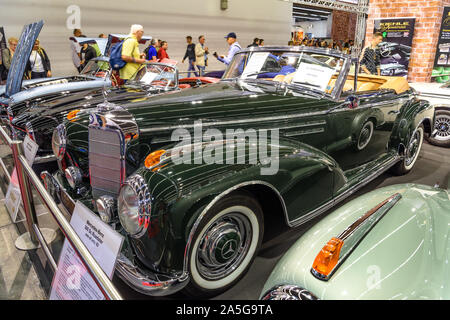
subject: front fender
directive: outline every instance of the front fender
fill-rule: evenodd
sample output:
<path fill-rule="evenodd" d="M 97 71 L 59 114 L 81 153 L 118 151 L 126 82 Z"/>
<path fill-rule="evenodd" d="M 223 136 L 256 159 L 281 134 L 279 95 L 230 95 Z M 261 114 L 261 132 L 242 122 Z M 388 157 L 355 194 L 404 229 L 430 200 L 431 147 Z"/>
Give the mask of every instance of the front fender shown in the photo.
<path fill-rule="evenodd" d="M 212 205 L 226 195 L 234 191 L 257 185 L 273 192 L 274 198 L 279 200 L 282 211 L 278 213 L 287 224 L 298 217 L 301 213 L 294 210 L 303 192 L 309 192 L 320 193 L 315 188 L 325 189 L 320 192 L 323 201 L 329 200 L 332 196 L 335 187 L 340 187 L 345 178 L 334 160 L 322 152 L 305 144 L 289 139 L 281 138 L 277 145 L 279 152 L 279 166 L 277 172 L 272 175 L 262 175 L 261 170 L 264 166 L 259 162 L 255 164 L 212 164 L 176 164 L 169 161 L 154 171 L 144 168 L 139 169 L 134 173 L 142 176 L 146 182 L 152 198 L 151 224 L 146 234 L 137 239 L 131 238 L 131 242 L 140 261 L 153 270 L 160 272 L 186 271 L 187 265 L 185 259 L 193 236 L 203 216 Z M 310 194 L 305 193 L 304 202 L 310 203 Z M 306 179 L 314 180 L 314 185 L 304 183 Z M 247 142 L 246 155 L 251 151 Z M 271 142 L 271 148 L 275 145 Z"/>

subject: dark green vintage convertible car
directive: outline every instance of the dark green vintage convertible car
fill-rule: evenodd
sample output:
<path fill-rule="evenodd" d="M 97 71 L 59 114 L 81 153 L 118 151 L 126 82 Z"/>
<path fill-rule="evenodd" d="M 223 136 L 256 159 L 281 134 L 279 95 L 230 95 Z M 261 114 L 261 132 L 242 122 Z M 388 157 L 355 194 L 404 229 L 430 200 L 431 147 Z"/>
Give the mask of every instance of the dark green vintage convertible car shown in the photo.
<path fill-rule="evenodd" d="M 336 51 L 301 47 L 266 47 L 245 49 L 236 54 L 220 82 L 186 90 L 141 98 L 123 105 L 109 104 L 89 113 L 81 111 L 76 117 L 59 125 L 53 134 L 52 143 L 61 170 L 52 175 L 44 171 L 42 177 L 49 191 L 69 209 L 76 200 L 83 201 L 127 238 L 116 266 L 117 275 L 137 291 L 151 295 L 167 295 L 182 289 L 194 296 L 211 296 L 226 290 L 245 274 L 258 251 L 268 222 L 297 226 L 321 214 L 388 169 L 397 174 L 405 174 L 412 169 L 421 149 L 424 133 L 433 133 L 434 109 L 426 102 L 418 99 L 404 78 L 349 74 L 352 66 L 351 58 Z"/>

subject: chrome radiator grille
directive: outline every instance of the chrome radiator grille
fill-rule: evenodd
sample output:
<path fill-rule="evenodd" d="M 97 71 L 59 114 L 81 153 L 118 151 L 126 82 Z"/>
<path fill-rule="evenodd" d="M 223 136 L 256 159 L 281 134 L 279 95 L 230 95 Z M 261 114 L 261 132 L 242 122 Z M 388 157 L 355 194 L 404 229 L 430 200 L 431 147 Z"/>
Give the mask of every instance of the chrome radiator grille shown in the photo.
<path fill-rule="evenodd" d="M 92 194 L 95 199 L 103 195 L 109 195 L 117 198 L 123 178 L 124 164 L 122 155 L 123 145 L 121 132 L 117 130 L 107 130 L 89 126 L 89 167 L 92 190 Z"/>

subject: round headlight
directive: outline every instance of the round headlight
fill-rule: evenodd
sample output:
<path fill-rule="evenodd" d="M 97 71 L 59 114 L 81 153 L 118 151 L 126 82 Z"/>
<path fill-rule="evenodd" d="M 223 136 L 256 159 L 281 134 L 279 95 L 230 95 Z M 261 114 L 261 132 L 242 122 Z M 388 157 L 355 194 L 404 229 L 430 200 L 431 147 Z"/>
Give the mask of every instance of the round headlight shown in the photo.
<path fill-rule="evenodd" d="M 118 199 L 118 213 L 120 222 L 125 231 L 133 237 L 138 238 L 142 236 L 147 230 L 150 220 L 151 206 L 150 204 L 151 200 L 147 185 L 142 177 L 138 175 L 134 175 L 129 178 L 121 188 Z"/>
<path fill-rule="evenodd" d="M 262 296 L 261 300 L 317 300 L 319 299 L 307 290 L 296 286 L 290 285 L 282 285 L 273 288 L 266 293 Z"/>
<path fill-rule="evenodd" d="M 54 154 L 58 160 L 62 160 L 64 156 L 66 149 L 66 130 L 64 125 L 60 124 L 54 129 L 52 137 L 52 149 Z"/>

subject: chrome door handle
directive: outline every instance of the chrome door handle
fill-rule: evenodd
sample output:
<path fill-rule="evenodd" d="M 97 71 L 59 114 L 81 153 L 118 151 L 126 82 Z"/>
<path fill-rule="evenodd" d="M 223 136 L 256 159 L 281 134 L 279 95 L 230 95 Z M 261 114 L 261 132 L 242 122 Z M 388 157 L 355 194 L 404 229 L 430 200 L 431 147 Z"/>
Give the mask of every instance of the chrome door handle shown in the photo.
<path fill-rule="evenodd" d="M 401 111 L 397 111 L 391 110 L 393 111 L 389 111 L 388 114 L 389 115 L 395 114 L 399 114 L 400 112 Z"/>

